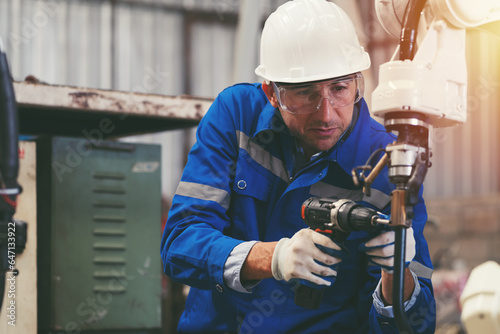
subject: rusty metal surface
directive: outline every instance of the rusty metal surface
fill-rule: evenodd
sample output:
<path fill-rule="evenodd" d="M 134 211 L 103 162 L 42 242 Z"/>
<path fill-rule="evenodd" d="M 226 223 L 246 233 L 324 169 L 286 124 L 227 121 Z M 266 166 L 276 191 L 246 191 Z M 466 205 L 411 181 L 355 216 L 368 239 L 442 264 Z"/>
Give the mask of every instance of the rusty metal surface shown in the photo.
<path fill-rule="evenodd" d="M 23 106 L 65 109 L 83 112 L 87 111 L 126 114 L 194 120 L 199 121 L 213 101 L 209 99 L 181 96 L 174 97 L 152 94 L 104 90 L 64 86 L 56 86 L 37 83 L 15 82 L 14 86 L 18 103 Z"/>
<path fill-rule="evenodd" d="M 39 135 L 43 134 L 80 136 L 86 131 L 102 127 L 103 122 L 114 131 L 105 134 L 108 138 L 134 134 L 149 133 L 196 126 L 212 103 L 211 99 L 182 96 L 173 97 L 160 95 L 64 86 L 58 86 L 28 82 L 15 82 L 14 87 L 19 108 L 21 133 Z"/>

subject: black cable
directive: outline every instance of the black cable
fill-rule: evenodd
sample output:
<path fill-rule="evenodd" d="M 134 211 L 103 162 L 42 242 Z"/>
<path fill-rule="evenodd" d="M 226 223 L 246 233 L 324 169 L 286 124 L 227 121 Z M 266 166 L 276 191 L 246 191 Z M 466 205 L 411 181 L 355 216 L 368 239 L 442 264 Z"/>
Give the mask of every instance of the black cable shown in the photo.
<path fill-rule="evenodd" d="M 401 334 L 412 334 L 413 330 L 409 324 L 404 308 L 404 285 L 406 242 L 406 228 L 402 226 L 397 226 L 395 229 L 395 249 L 393 279 L 393 307 L 396 324 Z"/>
<path fill-rule="evenodd" d="M 367 160 L 365 164 L 365 166 L 369 166 L 370 165 L 372 160 L 374 159 L 377 154 L 381 152 L 385 152 L 386 151 L 385 148 L 380 148 L 376 150 L 370 155 L 370 156 Z"/>
<path fill-rule="evenodd" d="M 419 23 L 421 14 L 426 4 L 427 0 L 411 0 L 410 5 L 407 9 L 404 19 L 404 24 L 400 39 L 400 60 L 413 60 L 416 52 L 416 48 L 418 28 Z"/>
<path fill-rule="evenodd" d="M 371 171 L 373 167 L 372 168 L 371 162 L 379 152 L 386 152 L 385 148 L 380 148 L 376 150 L 369 156 L 369 157 L 364 165 L 355 167 L 352 171 L 353 178 L 353 182 L 354 182 L 356 186 L 362 183 L 366 185 L 365 180 L 365 171 Z M 366 193 L 369 197 L 370 192 L 369 189 L 369 185 Z M 358 172 L 359 169 L 359 174 Z"/>

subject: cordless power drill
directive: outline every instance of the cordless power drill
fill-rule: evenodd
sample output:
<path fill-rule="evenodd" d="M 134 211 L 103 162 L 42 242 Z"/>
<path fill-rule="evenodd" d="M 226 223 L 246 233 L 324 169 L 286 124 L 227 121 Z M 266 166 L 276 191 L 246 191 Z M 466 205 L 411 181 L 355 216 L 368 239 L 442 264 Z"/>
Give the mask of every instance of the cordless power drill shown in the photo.
<path fill-rule="evenodd" d="M 308 226 L 316 231 L 329 237 L 336 243 L 342 247 L 342 244 L 351 232 L 360 231 L 373 231 L 377 229 L 377 225 L 384 224 L 389 224 L 388 216 L 382 214 L 372 209 L 365 207 L 350 200 L 326 198 L 311 197 L 304 202 L 301 209 L 302 218 Z M 315 309 L 319 308 L 324 292 L 325 286 L 321 286 L 301 279 L 299 286 L 295 291 L 295 303 L 299 306 L 310 309 Z M 326 248 L 316 245 L 323 251 L 329 253 Z"/>

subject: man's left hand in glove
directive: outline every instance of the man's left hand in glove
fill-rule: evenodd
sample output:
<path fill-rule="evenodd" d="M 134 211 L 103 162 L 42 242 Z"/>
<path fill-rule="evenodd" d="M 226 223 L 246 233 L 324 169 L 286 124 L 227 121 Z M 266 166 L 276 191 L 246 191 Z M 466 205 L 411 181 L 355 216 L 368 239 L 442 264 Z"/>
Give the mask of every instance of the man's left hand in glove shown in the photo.
<path fill-rule="evenodd" d="M 371 263 L 382 268 L 382 283 L 381 287 L 382 297 L 387 305 L 392 305 L 392 289 L 394 262 L 395 236 L 395 231 L 387 231 L 379 234 L 364 244 L 360 246 L 360 250 L 366 253 Z M 411 227 L 406 230 L 405 273 L 404 288 L 405 300 L 409 299 L 411 296 L 415 287 L 414 279 L 408 266 L 416 253 L 415 247 L 416 243 L 414 237 L 413 229 Z"/>
<path fill-rule="evenodd" d="M 367 254 L 371 263 L 380 267 L 388 273 L 392 274 L 394 267 L 395 231 L 386 231 L 388 232 L 383 232 L 370 240 L 360 247 L 360 250 Z M 406 241 L 405 262 L 406 268 L 414 257 L 416 252 L 415 247 L 416 243 L 414 237 L 413 229 L 411 227 L 406 230 Z"/>

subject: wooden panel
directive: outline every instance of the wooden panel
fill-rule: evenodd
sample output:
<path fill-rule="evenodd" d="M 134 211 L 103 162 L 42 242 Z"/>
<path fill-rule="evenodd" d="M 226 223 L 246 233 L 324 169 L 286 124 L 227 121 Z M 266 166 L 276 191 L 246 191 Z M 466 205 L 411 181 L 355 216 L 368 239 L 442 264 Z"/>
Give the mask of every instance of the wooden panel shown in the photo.
<path fill-rule="evenodd" d="M 9 298 L 9 285 L 6 286 L 2 310 L 0 314 L 0 333 L 5 334 L 15 334 L 19 333 L 28 334 L 37 334 L 37 220 L 36 181 L 36 144 L 33 142 L 20 142 L 20 168 L 18 181 L 23 188 L 23 192 L 18 198 L 18 207 L 15 215 L 15 219 L 24 221 L 28 223 L 28 233 L 26 247 L 22 254 L 16 254 L 16 267 L 20 273 L 15 278 L 15 298 Z M 8 310 L 11 300 L 15 301 L 15 310 Z M 15 320 L 15 327 L 7 323 L 13 319 L 6 315 L 13 315 Z M 7 277 L 12 276 L 8 272 Z"/>

